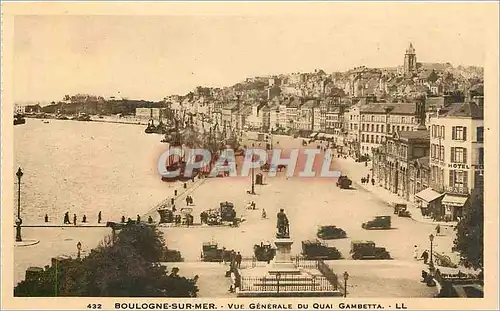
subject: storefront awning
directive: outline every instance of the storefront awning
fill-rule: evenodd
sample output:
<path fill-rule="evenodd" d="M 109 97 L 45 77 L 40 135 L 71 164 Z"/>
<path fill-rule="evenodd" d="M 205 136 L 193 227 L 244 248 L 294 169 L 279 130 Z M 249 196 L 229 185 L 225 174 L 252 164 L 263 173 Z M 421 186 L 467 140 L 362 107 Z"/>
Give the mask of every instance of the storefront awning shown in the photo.
<path fill-rule="evenodd" d="M 444 196 L 444 194 L 442 194 L 433 190 L 433 189 L 429 187 L 423 190 L 416 194 L 414 195 L 418 198 L 428 203 L 429 203 L 435 200 Z"/>
<path fill-rule="evenodd" d="M 461 196 L 449 194 L 446 194 L 443 199 L 442 202 L 442 204 L 451 206 L 462 207 L 466 202 L 468 198 L 467 196 Z"/>
<path fill-rule="evenodd" d="M 309 137 L 312 138 L 317 136 L 319 134 L 317 133 L 312 133 L 312 135 L 311 133 Z"/>

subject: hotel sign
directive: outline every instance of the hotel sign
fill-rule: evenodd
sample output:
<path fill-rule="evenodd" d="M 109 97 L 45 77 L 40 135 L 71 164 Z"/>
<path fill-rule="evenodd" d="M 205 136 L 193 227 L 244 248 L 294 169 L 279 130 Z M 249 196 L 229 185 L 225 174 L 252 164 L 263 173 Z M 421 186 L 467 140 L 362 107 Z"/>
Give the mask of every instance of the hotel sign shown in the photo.
<path fill-rule="evenodd" d="M 459 169 L 470 169 L 469 165 L 461 163 L 450 163 L 449 165 L 448 163 L 448 168 Z"/>

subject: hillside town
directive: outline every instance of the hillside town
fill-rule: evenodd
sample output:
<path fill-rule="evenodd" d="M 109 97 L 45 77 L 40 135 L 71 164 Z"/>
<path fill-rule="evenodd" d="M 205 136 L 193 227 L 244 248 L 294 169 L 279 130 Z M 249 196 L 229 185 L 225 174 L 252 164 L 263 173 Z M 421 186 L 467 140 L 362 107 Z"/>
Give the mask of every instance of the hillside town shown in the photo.
<path fill-rule="evenodd" d="M 170 95 L 157 102 L 112 98 L 81 94 L 72 96 L 66 95 L 62 100 L 43 107 L 39 105 L 16 105 L 16 114 L 52 113 L 60 116 L 76 114 L 134 116 L 138 120 L 146 121 L 164 116 L 189 117 L 211 124 L 217 124 L 228 132 L 254 131 L 329 141 L 338 152 L 359 162 L 372 161 L 373 177 L 377 185 L 411 202 L 420 202 L 435 220 L 456 221 L 471 189 L 482 187 L 484 166 L 483 127 L 483 68 L 456 66 L 451 64 L 418 62 L 415 48 L 411 42 L 402 56 L 402 65 L 394 68 L 368 68 L 361 66 L 347 71 L 328 74 L 322 70 L 306 73 L 295 73 L 261 77 L 252 77 L 231 87 L 221 88 L 199 87 L 184 96 Z"/>

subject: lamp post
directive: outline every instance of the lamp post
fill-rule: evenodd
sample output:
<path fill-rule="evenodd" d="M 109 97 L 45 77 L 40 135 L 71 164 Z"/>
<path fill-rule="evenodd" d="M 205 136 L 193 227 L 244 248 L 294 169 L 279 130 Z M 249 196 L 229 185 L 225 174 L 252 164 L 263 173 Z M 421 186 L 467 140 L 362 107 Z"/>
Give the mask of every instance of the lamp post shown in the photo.
<path fill-rule="evenodd" d="M 78 254 L 77 252 L 77 258 L 80 259 L 81 252 L 81 248 L 82 246 L 81 242 L 78 242 L 77 245 Z"/>
<path fill-rule="evenodd" d="M 432 234 L 429 235 L 430 245 L 430 260 L 429 267 L 432 268 L 434 267 L 433 258 L 433 245 L 434 235 Z"/>
<path fill-rule="evenodd" d="M 21 189 L 20 191 L 21 180 L 23 173 L 20 167 L 19 167 L 17 172 L 16 175 L 18 179 L 18 204 L 16 224 L 16 242 L 22 242 L 21 229 L 22 220 L 20 216 L 20 205 Z"/>
<path fill-rule="evenodd" d="M 347 295 L 347 283 L 349 276 L 348 272 L 346 270 L 343 274 L 344 284 L 344 299 Z"/>

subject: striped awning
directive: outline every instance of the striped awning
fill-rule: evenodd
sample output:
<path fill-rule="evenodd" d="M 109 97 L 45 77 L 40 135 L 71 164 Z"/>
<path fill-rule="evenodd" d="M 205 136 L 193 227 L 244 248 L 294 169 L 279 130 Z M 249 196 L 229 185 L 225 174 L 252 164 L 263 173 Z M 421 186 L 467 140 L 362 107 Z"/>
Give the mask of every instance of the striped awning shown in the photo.
<path fill-rule="evenodd" d="M 468 196 L 461 196 L 449 194 L 446 194 L 443 199 L 442 202 L 442 204 L 450 206 L 461 207 L 467 202 L 468 198 Z"/>
<path fill-rule="evenodd" d="M 416 197 L 428 203 L 429 203 L 444 196 L 444 193 L 442 194 L 433 190 L 432 188 L 427 188 L 414 195 Z"/>

